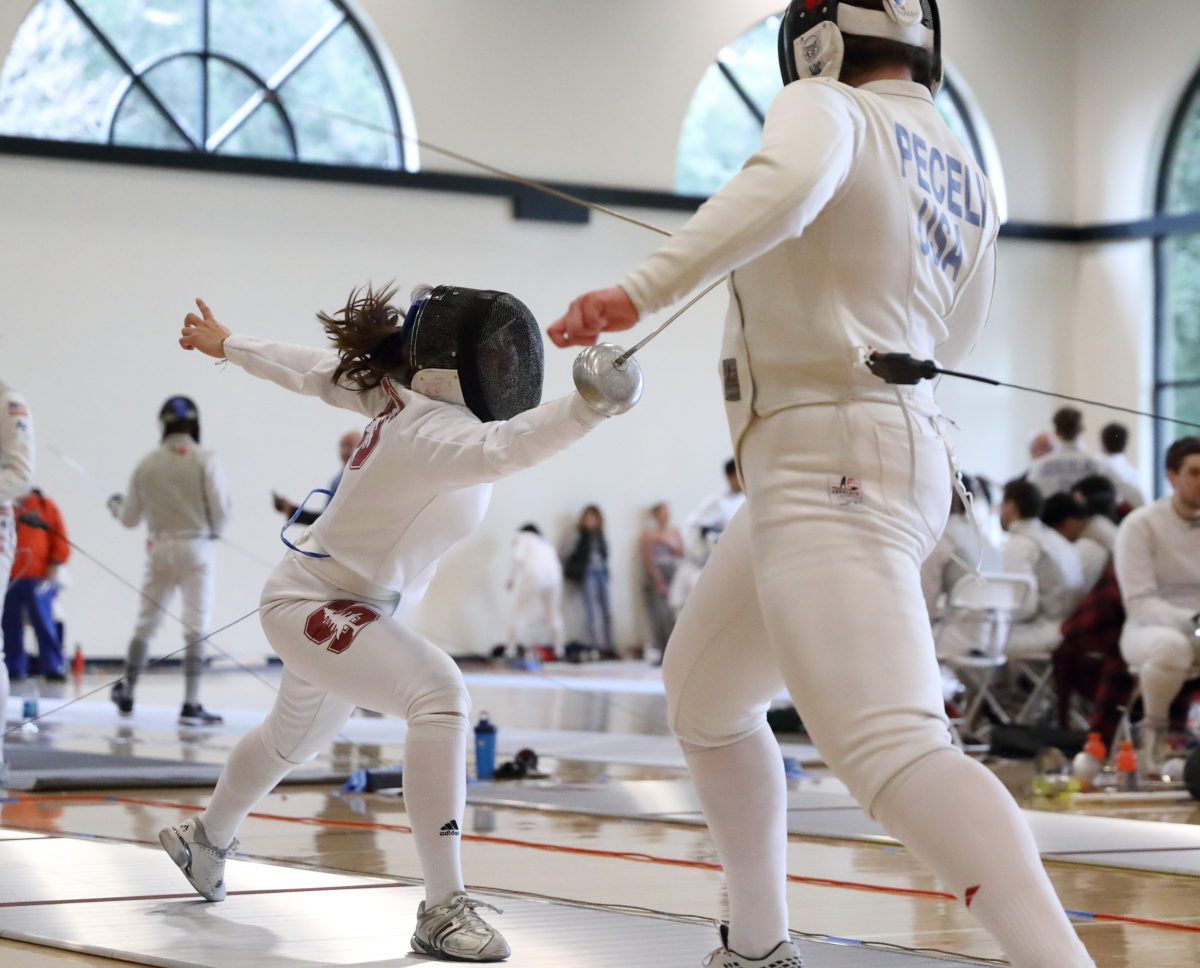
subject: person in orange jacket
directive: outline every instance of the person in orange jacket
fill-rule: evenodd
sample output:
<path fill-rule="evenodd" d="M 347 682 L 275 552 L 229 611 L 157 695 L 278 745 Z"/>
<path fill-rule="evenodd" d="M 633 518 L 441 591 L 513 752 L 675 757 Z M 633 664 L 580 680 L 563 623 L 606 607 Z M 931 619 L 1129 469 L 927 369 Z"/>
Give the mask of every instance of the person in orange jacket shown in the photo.
<path fill-rule="evenodd" d="M 32 626 L 38 643 L 38 670 L 47 680 L 62 681 L 65 677 L 62 643 L 52 614 L 53 602 L 58 589 L 57 570 L 69 558 L 70 548 L 60 512 L 53 501 L 35 488 L 13 503 L 17 524 L 17 547 L 8 588 L 4 601 L 2 620 L 4 659 L 11 681 L 22 681 L 30 671 L 30 663 L 24 648 L 24 625 L 26 621 Z"/>

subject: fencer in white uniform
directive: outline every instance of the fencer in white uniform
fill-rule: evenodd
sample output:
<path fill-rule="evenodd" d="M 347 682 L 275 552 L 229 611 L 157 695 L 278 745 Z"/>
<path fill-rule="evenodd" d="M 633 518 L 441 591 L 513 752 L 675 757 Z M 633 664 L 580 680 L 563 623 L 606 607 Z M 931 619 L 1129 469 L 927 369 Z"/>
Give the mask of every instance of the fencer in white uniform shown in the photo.
<path fill-rule="evenodd" d="M 551 646 L 556 657 L 562 657 L 565 644 L 565 628 L 562 611 L 563 581 L 562 564 L 555 549 L 542 535 L 535 525 L 527 524 L 518 531 L 513 540 L 511 567 L 507 584 L 512 593 L 511 610 L 506 645 L 510 655 L 521 640 L 521 632 L 535 606 L 539 607 L 545 622 L 551 633 Z"/>
<path fill-rule="evenodd" d="M 272 647 L 285 664 L 279 695 L 266 720 L 237 743 L 202 817 L 163 831 L 161 840 L 196 888 L 213 901 L 224 897 L 223 862 L 247 813 L 291 770 L 328 746 L 357 705 L 407 719 L 404 765 L 405 804 L 426 883 L 413 944 L 419 952 L 452 960 L 493 961 L 508 956 L 505 939 L 477 914 L 482 904 L 464 893 L 459 848 L 464 815 L 469 698 L 460 671 L 450 657 L 403 622 L 420 601 L 443 554 L 476 529 L 487 509 L 493 481 L 559 453 L 605 419 L 576 392 L 502 420 L 483 421 L 457 397 L 458 373 L 433 375 L 440 401 L 413 390 L 417 383 L 400 348 L 420 330 L 419 316 L 410 331 L 391 327 L 390 293 L 371 294 L 351 300 L 339 322 L 322 318 L 341 352 L 233 335 L 208 312 L 188 315 L 180 345 L 230 360 L 251 374 L 371 418 L 329 504 L 268 579 L 262 595 L 261 623 Z M 535 404 L 541 390 L 541 336 L 530 316 L 537 357 Z M 383 320 L 368 349 L 354 331 Z M 516 381 L 519 360 L 501 376 Z"/>
<path fill-rule="evenodd" d="M 34 473 L 34 441 L 32 419 L 23 395 L 0 381 L 0 585 L 7 586 L 16 551 L 16 530 L 13 513 L 13 501 L 28 492 L 32 486 Z M 7 668 L 0 661 L 0 786 L 7 782 L 7 768 L 3 752 L 3 736 L 5 729 L 5 712 L 10 690 Z"/>
<path fill-rule="evenodd" d="M 549 331 L 557 345 L 586 344 L 604 330 L 623 329 L 728 272 L 730 297 L 720 374 L 747 501 L 722 536 L 675 628 L 663 668 L 671 723 L 681 742 L 725 871 L 731 919 L 711 963 L 727 966 L 800 965 L 800 953 L 788 939 L 786 891 L 786 791 L 778 746 L 766 722 L 767 705 L 785 684 L 822 758 L 870 814 L 936 872 L 995 936 L 1016 968 L 1089 968 L 1093 965 L 1053 892 L 1028 827 L 1001 782 L 951 743 L 919 569 L 947 520 L 952 473 L 931 384 L 887 385 L 863 363 L 870 350 L 905 352 L 953 367 L 968 353 L 985 321 L 993 288 L 998 217 L 994 195 L 977 163 L 953 137 L 934 107 L 930 87 L 940 75 L 936 5 L 923 0 L 793 0 L 781 23 L 786 85 L 768 110 L 760 150 L 675 235 L 616 286 L 584 294 Z"/>
<path fill-rule="evenodd" d="M 137 682 L 145 666 L 150 641 L 162 623 L 166 606 L 177 589 L 181 596 L 185 646 L 184 670 L 184 696 L 179 717 L 180 725 L 217 725 L 223 718 L 203 708 L 198 695 L 214 594 L 213 544 L 228 520 L 231 501 L 220 462 L 213 452 L 199 446 L 200 430 L 198 409 L 190 397 L 173 396 L 164 403 L 158 416 L 163 436 L 159 446 L 144 457 L 135 468 L 126 493 L 111 495 L 107 505 L 123 526 L 133 528 L 145 521 L 147 528 L 147 555 L 140 610 L 127 652 L 125 677 L 114 685 L 111 697 L 123 716 L 132 713 Z"/>

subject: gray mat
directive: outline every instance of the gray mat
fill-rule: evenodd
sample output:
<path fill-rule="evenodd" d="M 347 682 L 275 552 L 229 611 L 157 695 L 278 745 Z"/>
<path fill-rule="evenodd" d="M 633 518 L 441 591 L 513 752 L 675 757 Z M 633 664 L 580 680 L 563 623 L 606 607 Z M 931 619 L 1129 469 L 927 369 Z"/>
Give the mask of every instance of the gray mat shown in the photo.
<path fill-rule="evenodd" d="M 10 770 L 9 789 L 21 791 L 47 791 L 160 787 L 212 787 L 223 769 L 221 764 L 179 762 L 175 760 L 70 751 L 12 744 L 5 747 L 5 754 Z M 317 765 L 293 770 L 284 783 L 344 782 L 346 773 Z"/>

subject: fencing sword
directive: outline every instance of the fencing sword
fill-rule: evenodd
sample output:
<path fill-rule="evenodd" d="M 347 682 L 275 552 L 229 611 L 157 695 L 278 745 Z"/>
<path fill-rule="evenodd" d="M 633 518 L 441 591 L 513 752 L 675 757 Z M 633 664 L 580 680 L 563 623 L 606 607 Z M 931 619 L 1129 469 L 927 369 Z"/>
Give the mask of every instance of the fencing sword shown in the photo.
<path fill-rule="evenodd" d="M 637 353 L 666 329 L 697 302 L 729 277 L 725 276 L 708 286 L 652 332 L 628 350 L 622 350 L 614 344 L 597 344 L 582 351 L 573 369 L 577 386 L 584 380 L 581 394 L 603 399 L 606 391 L 631 390 L 636 382 L 637 388 L 633 403 L 640 395 L 641 372 L 638 366 L 636 377 L 622 372 Z M 1101 408 L 1199 429 L 1200 424 L 1152 412 L 941 368 L 933 360 L 919 361 L 907 354 L 889 354 L 871 353 L 866 362 L 869 369 L 886 382 L 904 384 L 944 375 Z M 551 196 L 667 236 L 672 234 L 662 228 L 541 182 L 512 173 L 471 157 L 376 123 L 310 103 L 289 100 L 290 104 L 366 129 L 380 132 L 398 140 L 411 142 L 428 151 L 448 157 L 470 166 Z M 905 369 L 914 366 L 923 369 L 922 375 L 910 380 L 912 373 Z M 888 379 L 902 374 L 905 379 Z"/>

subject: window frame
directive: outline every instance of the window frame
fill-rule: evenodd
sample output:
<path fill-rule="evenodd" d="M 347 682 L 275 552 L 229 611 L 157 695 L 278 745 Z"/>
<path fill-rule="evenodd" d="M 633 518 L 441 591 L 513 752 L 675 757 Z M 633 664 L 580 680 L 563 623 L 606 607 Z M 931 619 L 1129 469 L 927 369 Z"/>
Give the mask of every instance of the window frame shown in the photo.
<path fill-rule="evenodd" d="M 239 59 L 211 48 L 211 0 L 193 0 L 199 6 L 200 44 L 169 46 L 135 64 L 125 57 L 115 39 L 90 16 L 78 0 L 60 0 L 125 75 L 113 89 L 112 99 L 103 123 L 103 141 L 97 143 L 10 135 L 0 136 L 0 142 L 42 141 L 48 145 L 71 145 L 91 147 L 95 153 L 78 153 L 74 156 L 109 161 L 108 151 L 223 157 L 219 150 L 265 103 L 270 103 L 282 123 L 291 155 L 290 164 L 321 167 L 324 163 L 302 160 L 286 100 L 272 95 L 300 70 L 324 45 L 344 27 L 354 31 L 377 76 L 385 102 L 395 166 L 384 167 L 372 166 L 366 170 L 417 172 L 420 154 L 415 139 L 415 119 L 402 81 L 384 46 L 352 0 L 325 0 L 334 9 L 329 20 L 267 78 Z M 199 95 L 200 139 L 193 136 L 178 115 L 167 106 L 145 79 L 153 69 L 182 57 L 199 59 L 201 80 Z M 147 99 L 158 114 L 185 143 L 181 148 L 146 148 L 124 145 L 115 140 L 117 124 L 125 101 L 135 90 Z M 253 81 L 257 90 L 214 134 L 208 130 L 209 64 L 214 61 L 224 63 Z M 243 155 L 236 156 L 274 167 L 281 159 L 267 156 Z M 216 133 L 221 135 L 220 141 L 210 144 Z"/>
<path fill-rule="evenodd" d="M 1200 388 L 1200 374 L 1184 379 L 1167 378 L 1165 373 L 1167 332 L 1169 260 L 1166 243 L 1173 235 L 1200 234 L 1200 225 L 1196 225 L 1194 216 L 1170 216 L 1168 210 L 1169 183 L 1189 112 L 1196 98 L 1200 98 L 1200 68 L 1197 68 L 1180 95 L 1170 120 L 1162 149 L 1155 193 L 1155 214 L 1164 226 L 1153 238 L 1154 294 L 1154 323 L 1152 360 L 1153 382 L 1152 410 L 1156 414 L 1162 414 L 1166 396 L 1174 390 Z M 1156 464 L 1153 476 L 1155 497 L 1160 496 L 1162 489 L 1163 472 L 1157 465 L 1159 455 L 1164 453 L 1169 442 L 1167 438 L 1167 421 L 1154 419 L 1153 448 Z"/>

